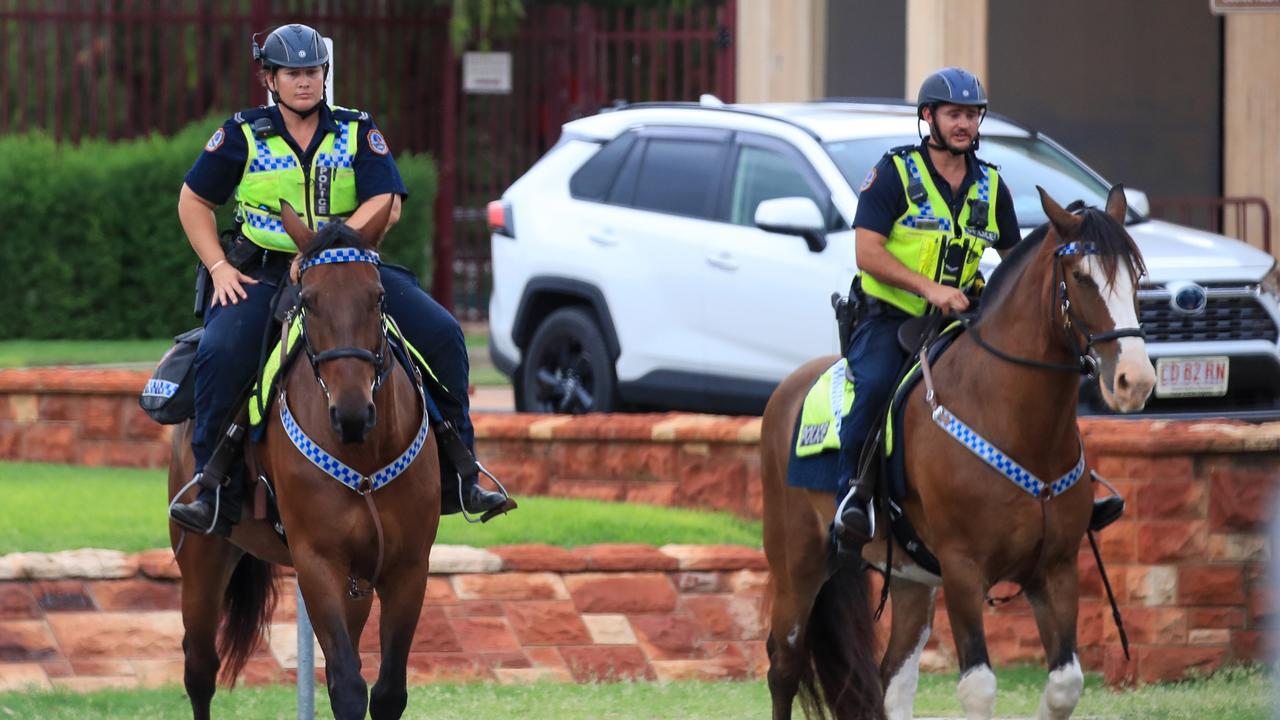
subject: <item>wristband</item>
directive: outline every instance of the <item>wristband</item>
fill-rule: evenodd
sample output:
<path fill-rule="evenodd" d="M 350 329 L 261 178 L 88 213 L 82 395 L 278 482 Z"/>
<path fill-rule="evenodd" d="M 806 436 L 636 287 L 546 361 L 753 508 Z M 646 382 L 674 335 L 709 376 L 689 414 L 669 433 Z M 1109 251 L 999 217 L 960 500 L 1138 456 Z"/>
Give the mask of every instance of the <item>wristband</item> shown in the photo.
<path fill-rule="evenodd" d="M 209 272 L 211 273 L 224 263 L 226 263 L 226 258 L 220 260 L 211 267 L 209 268 Z"/>

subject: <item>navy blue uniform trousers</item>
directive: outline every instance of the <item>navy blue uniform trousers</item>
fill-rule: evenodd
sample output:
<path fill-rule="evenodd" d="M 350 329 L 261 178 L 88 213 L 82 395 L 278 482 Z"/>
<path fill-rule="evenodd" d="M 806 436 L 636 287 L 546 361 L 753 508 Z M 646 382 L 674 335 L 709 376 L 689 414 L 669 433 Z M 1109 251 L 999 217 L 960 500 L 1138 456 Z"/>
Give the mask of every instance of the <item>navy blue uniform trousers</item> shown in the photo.
<path fill-rule="evenodd" d="M 260 275 L 249 274 L 260 283 L 243 285 L 248 297 L 233 305 L 214 305 L 205 312 L 205 329 L 195 357 L 195 393 L 196 413 L 193 444 L 196 471 L 203 469 L 218 441 L 222 425 L 232 417 L 242 392 L 251 381 L 257 369 L 263 335 L 271 319 L 271 300 L 277 288 Z M 437 376 L 453 396 L 452 401 L 437 399 L 441 412 L 457 429 L 468 447 L 474 451 L 474 432 L 469 416 L 468 382 L 469 365 L 464 336 L 457 319 L 423 290 L 412 273 L 398 266 L 383 265 L 378 269 L 385 294 L 385 308 L 409 341 L 422 354 Z"/>
<path fill-rule="evenodd" d="M 872 426 L 879 418 L 894 389 L 894 385 L 906 357 L 897 340 L 898 330 L 908 317 L 904 315 L 890 315 L 873 311 L 861 320 L 854 330 L 847 357 L 854 386 L 854 400 L 849 415 L 843 420 L 840 430 L 841 452 L 836 474 L 831 480 L 836 485 L 830 489 L 837 493 L 837 502 L 843 498 L 849 488 L 848 481 L 858 470 L 857 465 L 865 439 L 876 429 Z"/>

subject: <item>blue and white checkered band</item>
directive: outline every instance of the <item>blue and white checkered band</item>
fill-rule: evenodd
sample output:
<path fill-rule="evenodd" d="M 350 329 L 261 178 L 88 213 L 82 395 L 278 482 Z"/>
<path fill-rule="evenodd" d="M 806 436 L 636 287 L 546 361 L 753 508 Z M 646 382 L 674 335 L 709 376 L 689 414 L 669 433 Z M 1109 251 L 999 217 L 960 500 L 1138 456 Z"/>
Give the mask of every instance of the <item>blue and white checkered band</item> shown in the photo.
<path fill-rule="evenodd" d="M 933 412 L 933 420 L 949 434 L 981 459 L 1026 492 L 1036 497 L 1042 497 L 1047 486 L 1049 493 L 1048 497 L 1056 497 L 1074 486 L 1084 474 L 1086 463 L 1082 447 L 1079 460 L 1074 468 L 1051 483 L 1047 483 L 1024 468 L 973 430 L 944 407 L 939 405 Z"/>
<path fill-rule="evenodd" d="M 142 393 L 143 397 L 158 397 L 169 398 L 176 394 L 179 387 L 178 383 L 153 378 L 147 382 Z"/>
<path fill-rule="evenodd" d="M 921 182 L 922 173 L 920 168 L 915 159 L 914 152 L 906 155 L 905 160 L 910 179 Z M 929 216 L 934 214 L 928 197 L 918 205 L 922 215 Z"/>
<path fill-rule="evenodd" d="M 357 262 L 366 262 L 376 265 L 380 265 L 380 257 L 377 252 L 352 248 L 331 248 L 309 257 L 300 264 L 300 273 L 318 265 Z"/>
<path fill-rule="evenodd" d="M 283 223 L 280 219 L 254 212 L 244 213 L 246 223 L 256 229 L 282 234 L 286 233 Z"/>
<path fill-rule="evenodd" d="M 344 168 L 352 168 L 353 156 L 350 149 L 349 129 L 346 123 L 338 125 L 338 131 L 335 136 L 333 153 L 318 153 L 315 160 L 317 167 Z"/>
<path fill-rule="evenodd" d="M 907 215 L 900 220 L 898 224 L 908 227 L 929 230 L 940 230 L 946 232 L 950 232 L 952 228 L 951 220 L 944 218 L 925 216 Z"/>
<path fill-rule="evenodd" d="M 353 491 L 360 492 L 365 476 L 335 458 L 307 436 L 289 410 L 286 393 L 282 392 L 279 399 L 281 423 L 286 433 L 298 451 L 318 468 Z M 406 470 L 420 453 L 425 443 L 429 430 L 430 417 L 424 405 L 422 423 L 416 436 L 408 448 L 390 464 L 367 477 L 371 491 L 375 491 L 387 485 Z"/>
<path fill-rule="evenodd" d="M 1056 256 L 1077 255 L 1091 255 L 1098 254 L 1098 250 L 1095 244 L 1090 242 L 1073 241 L 1059 246 L 1055 251 Z"/>
<path fill-rule="evenodd" d="M 988 203 L 991 201 L 990 192 L 991 183 L 989 169 L 978 163 L 979 176 L 976 183 L 976 188 L 978 199 Z"/>
<path fill-rule="evenodd" d="M 274 156 L 266 142 L 260 139 L 255 139 L 256 156 L 247 169 L 249 173 L 289 169 L 297 166 L 297 161 L 292 155 L 280 156 Z"/>

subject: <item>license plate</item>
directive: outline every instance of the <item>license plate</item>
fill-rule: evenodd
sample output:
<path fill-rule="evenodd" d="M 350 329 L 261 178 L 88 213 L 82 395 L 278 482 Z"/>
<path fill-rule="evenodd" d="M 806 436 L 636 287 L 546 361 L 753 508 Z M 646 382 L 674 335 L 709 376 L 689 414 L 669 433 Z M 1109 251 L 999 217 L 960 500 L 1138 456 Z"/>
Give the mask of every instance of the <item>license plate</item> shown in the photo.
<path fill-rule="evenodd" d="M 1228 383 L 1229 358 L 1224 356 L 1210 357 L 1182 358 L 1159 358 L 1156 364 L 1157 382 L 1155 393 L 1157 397 L 1222 396 L 1226 394 Z"/>

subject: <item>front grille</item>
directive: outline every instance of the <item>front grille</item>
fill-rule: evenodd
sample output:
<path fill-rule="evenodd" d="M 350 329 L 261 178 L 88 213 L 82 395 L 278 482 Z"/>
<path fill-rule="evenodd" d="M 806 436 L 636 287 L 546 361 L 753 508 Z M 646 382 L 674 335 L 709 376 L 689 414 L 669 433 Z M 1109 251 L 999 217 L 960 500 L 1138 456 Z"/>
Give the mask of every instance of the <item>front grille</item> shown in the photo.
<path fill-rule="evenodd" d="M 1210 288 L 1206 310 L 1200 315 L 1188 316 L 1170 308 L 1168 293 L 1161 289 L 1142 290 L 1139 299 L 1140 320 L 1148 342 L 1156 343 L 1173 342 L 1211 342 L 1253 340 L 1265 340 L 1275 342 L 1280 333 L 1275 322 L 1250 289 L 1239 287 L 1235 288 Z"/>

